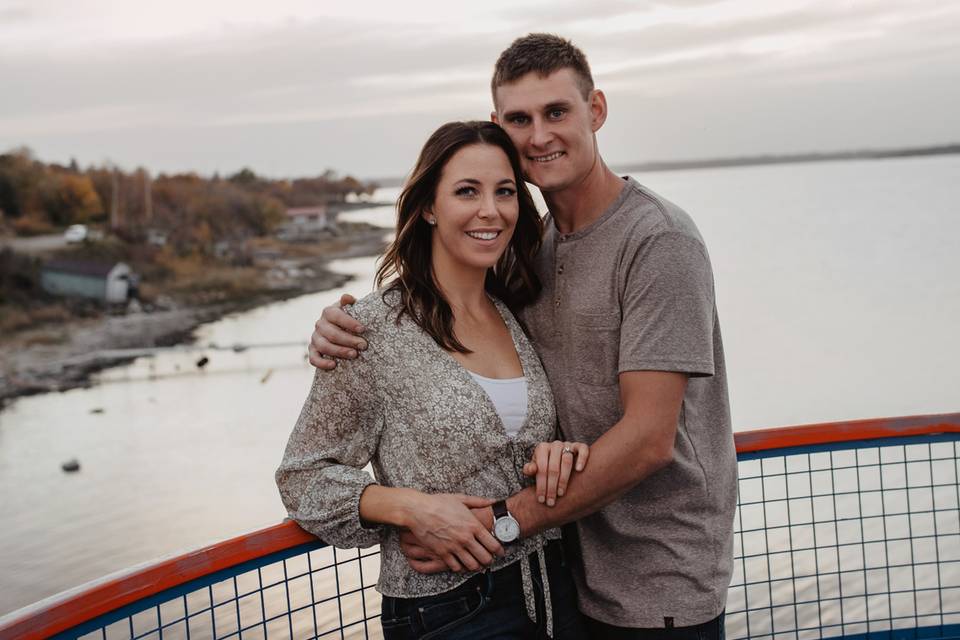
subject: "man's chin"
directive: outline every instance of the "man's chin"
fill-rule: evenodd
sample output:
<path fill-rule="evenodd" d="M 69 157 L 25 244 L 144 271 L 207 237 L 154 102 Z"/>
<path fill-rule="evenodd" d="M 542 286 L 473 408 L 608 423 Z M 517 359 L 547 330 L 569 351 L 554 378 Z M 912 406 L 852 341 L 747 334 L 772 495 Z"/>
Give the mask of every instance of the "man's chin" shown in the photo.
<path fill-rule="evenodd" d="M 548 194 L 561 191 L 566 187 L 566 183 L 557 177 L 551 177 L 542 179 L 528 180 L 533 184 L 538 187 L 542 194 Z"/>
<path fill-rule="evenodd" d="M 545 175 L 541 168 L 536 168 L 540 170 L 530 171 L 524 171 L 524 180 L 529 183 L 537 187 L 542 192 L 548 192 L 557 190 L 556 186 L 558 182 L 557 176 Z"/>

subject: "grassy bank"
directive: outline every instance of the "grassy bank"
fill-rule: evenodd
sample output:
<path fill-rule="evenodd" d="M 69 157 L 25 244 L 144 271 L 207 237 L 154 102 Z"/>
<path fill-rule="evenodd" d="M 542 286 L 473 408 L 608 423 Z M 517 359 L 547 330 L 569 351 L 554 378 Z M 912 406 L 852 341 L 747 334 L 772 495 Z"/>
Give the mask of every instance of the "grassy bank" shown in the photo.
<path fill-rule="evenodd" d="M 383 231 L 367 225 L 343 225 L 340 234 L 307 243 L 287 243 L 267 238 L 258 242 L 248 258 L 213 259 L 207 255 L 175 256 L 158 250 L 141 256 L 142 248 L 117 246 L 85 247 L 68 255 L 74 259 L 87 257 L 86 252 L 96 250 L 98 259 L 124 260 L 142 277 L 141 300 L 123 309 L 108 309 L 92 302 L 7 294 L 0 306 L 0 405 L 18 396 L 64 390 L 89 384 L 93 372 L 121 363 L 123 359 L 99 357 L 100 351 L 172 345 L 190 341 L 195 327 L 226 315 L 283 299 L 341 286 L 349 277 L 328 271 L 329 260 L 379 254 L 383 248 Z"/>

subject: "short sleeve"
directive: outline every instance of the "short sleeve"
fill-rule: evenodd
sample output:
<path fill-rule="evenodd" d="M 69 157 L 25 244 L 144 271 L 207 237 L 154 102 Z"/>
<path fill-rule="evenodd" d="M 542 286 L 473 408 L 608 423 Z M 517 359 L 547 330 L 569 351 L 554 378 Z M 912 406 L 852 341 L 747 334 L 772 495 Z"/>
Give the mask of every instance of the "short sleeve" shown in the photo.
<path fill-rule="evenodd" d="M 663 232 L 649 237 L 642 241 L 621 274 L 622 310 L 620 342 L 619 371 L 651 370 L 681 372 L 696 376 L 714 375 L 714 351 L 715 303 L 712 269 L 704 248 L 697 239 L 681 232 Z"/>
<path fill-rule="evenodd" d="M 364 489 L 376 480 L 363 469 L 370 461 L 377 450 L 383 422 L 371 351 L 366 351 L 360 359 L 340 361 L 333 371 L 316 371 L 310 391 L 287 445 L 282 462 L 276 473 L 276 480 L 282 500 L 290 517 L 303 528 L 329 543 L 341 548 L 366 547 L 379 543 L 383 530 L 382 526 L 366 527 L 359 518 L 359 501 Z"/>

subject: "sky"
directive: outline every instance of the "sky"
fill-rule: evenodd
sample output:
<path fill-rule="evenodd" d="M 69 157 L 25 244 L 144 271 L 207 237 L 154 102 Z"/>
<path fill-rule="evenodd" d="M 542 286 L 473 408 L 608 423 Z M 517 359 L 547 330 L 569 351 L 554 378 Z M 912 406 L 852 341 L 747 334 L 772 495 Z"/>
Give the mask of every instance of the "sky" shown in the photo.
<path fill-rule="evenodd" d="M 658 160 L 933 145 L 960 141 L 960 3 L 937 0 L 591 0 L 455 2 L 451 0 L 358 1 L 278 0 L 252 3 L 241 0 L 0 0 L 0 151 L 26 145 L 43 161 L 145 167 L 155 172 L 231 173 L 245 166 L 270 177 L 314 176 L 327 169 L 364 178 L 403 176 L 409 171 L 423 142 L 437 126 L 452 119 L 488 119 L 491 106 L 489 80 L 496 57 L 514 38 L 532 31 L 557 33 L 569 38 L 586 52 L 598 87 L 606 93 L 610 114 L 598 137 L 604 158 L 613 166 Z"/>

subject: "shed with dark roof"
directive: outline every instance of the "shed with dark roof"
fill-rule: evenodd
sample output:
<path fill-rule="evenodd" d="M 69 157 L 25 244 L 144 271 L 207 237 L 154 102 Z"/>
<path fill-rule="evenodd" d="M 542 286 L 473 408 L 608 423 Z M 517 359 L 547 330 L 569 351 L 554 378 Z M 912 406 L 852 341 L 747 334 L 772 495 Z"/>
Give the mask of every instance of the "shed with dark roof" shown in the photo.
<path fill-rule="evenodd" d="M 80 260 L 51 260 L 44 265 L 41 271 L 41 284 L 44 290 L 54 295 L 60 296 L 88 298 L 111 304 L 125 303 L 129 297 L 132 272 L 129 266 L 122 262 L 104 262 Z"/>

